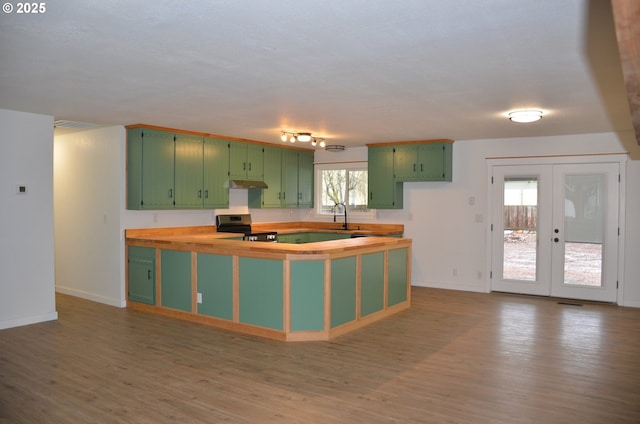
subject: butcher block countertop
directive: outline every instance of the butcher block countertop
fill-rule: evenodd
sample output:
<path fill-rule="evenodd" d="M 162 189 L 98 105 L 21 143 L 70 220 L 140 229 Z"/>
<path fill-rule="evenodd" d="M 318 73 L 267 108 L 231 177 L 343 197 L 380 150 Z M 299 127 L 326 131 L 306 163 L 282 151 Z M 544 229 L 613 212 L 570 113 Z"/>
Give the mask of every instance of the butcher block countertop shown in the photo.
<path fill-rule="evenodd" d="M 309 232 L 351 234 L 366 236 L 360 237 L 300 244 L 259 242 L 239 241 L 237 233 L 219 233 L 214 226 L 129 229 L 125 231 L 126 243 L 132 245 L 165 248 L 188 251 L 215 251 L 220 250 L 252 254 L 267 254 L 276 257 L 284 257 L 290 255 L 333 255 L 365 249 L 378 248 L 385 246 L 410 244 L 412 240 L 399 237 L 404 231 L 403 225 L 389 224 L 366 224 L 350 223 L 347 230 L 341 229 L 342 223 L 310 222 L 287 222 L 283 223 L 252 223 L 252 232 L 275 231 L 281 234 L 285 234 Z"/>

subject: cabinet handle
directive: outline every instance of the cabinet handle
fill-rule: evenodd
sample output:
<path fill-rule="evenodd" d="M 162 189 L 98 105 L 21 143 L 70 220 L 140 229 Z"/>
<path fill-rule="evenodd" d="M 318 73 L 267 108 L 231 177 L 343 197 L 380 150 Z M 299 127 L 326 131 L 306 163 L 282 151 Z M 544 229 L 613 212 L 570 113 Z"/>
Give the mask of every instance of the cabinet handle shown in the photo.
<path fill-rule="evenodd" d="M 243 171 L 246 171 L 246 162 L 243 162 Z"/>
<path fill-rule="evenodd" d="M 281 194 L 282 193 L 278 192 L 277 197 L 278 200 L 282 199 L 281 198 Z"/>
<path fill-rule="evenodd" d="M 252 169 L 252 164 L 253 163 L 249 162 L 248 170 L 251 171 Z"/>
<path fill-rule="evenodd" d="M 198 198 L 201 199 L 202 197 L 202 190 L 198 190 Z"/>
<path fill-rule="evenodd" d="M 302 192 L 299 192 L 298 195 L 298 200 L 302 200 Z"/>
<path fill-rule="evenodd" d="M 205 198 L 207 199 L 210 197 L 208 196 L 209 192 L 207 188 L 205 191 Z"/>
<path fill-rule="evenodd" d="M 373 198 L 373 192 L 370 192 L 370 200 L 374 199 Z"/>
<path fill-rule="evenodd" d="M 416 172 L 416 165 L 414 162 L 413 167 L 413 172 Z"/>
<path fill-rule="evenodd" d="M 424 165 L 422 164 L 420 164 L 420 172 L 423 172 L 424 170 Z"/>
<path fill-rule="evenodd" d="M 151 278 L 151 269 L 148 269 L 148 273 L 147 277 L 149 281 Z"/>
<path fill-rule="evenodd" d="M 286 192 L 283 192 L 282 195 L 282 199 L 285 200 L 286 200 Z"/>
<path fill-rule="evenodd" d="M 173 190 L 171 187 L 168 191 L 168 194 L 169 198 L 173 198 Z"/>

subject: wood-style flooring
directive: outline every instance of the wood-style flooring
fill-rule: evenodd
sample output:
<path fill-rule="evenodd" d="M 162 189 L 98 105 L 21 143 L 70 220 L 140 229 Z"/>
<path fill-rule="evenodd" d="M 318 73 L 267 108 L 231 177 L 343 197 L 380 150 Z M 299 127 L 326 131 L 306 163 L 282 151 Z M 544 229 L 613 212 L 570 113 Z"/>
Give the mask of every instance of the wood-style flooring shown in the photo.
<path fill-rule="evenodd" d="M 0 331 L 0 423 L 443 423 L 640 423 L 640 309 L 588 303 L 581 306 L 562 304 L 557 299 L 412 288 L 412 308 L 328 342 L 283 343 L 235 333 L 147 313 L 111 307 L 68 296 L 57 295 L 59 320 Z"/>

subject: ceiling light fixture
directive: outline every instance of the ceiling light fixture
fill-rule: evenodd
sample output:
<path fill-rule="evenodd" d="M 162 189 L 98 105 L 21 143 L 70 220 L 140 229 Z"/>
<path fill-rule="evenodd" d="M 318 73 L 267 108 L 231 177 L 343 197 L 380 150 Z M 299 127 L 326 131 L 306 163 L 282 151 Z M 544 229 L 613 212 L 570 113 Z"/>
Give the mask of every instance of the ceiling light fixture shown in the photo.
<path fill-rule="evenodd" d="M 319 147 L 324 148 L 325 146 L 325 138 L 315 137 L 310 133 L 306 132 L 301 132 L 281 131 L 281 139 L 283 142 L 290 141 L 291 143 L 300 142 L 307 143 L 305 142 L 310 142 L 311 146 L 315 147 L 319 145 Z"/>
<path fill-rule="evenodd" d="M 521 123 L 528 123 L 537 121 L 541 119 L 543 114 L 542 110 L 517 110 L 508 113 L 509 119 L 514 122 Z"/>

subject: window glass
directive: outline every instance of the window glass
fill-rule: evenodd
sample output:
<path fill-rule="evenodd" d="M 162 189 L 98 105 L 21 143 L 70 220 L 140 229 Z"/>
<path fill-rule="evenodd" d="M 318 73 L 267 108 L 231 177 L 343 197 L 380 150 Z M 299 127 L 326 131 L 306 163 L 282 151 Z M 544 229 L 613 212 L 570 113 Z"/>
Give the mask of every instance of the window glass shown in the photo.
<path fill-rule="evenodd" d="M 349 211 L 367 211 L 368 175 L 367 167 L 349 168 L 326 167 L 318 171 L 320 186 L 318 214 L 332 214 L 336 204 L 343 203 L 347 206 Z"/>

